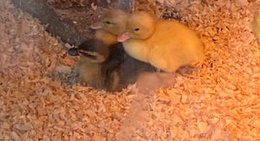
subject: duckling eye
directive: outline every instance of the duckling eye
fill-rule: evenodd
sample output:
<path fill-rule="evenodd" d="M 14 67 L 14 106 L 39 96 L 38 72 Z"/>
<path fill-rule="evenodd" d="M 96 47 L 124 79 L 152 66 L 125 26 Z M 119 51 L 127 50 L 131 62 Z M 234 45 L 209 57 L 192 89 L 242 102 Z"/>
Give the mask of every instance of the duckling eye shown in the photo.
<path fill-rule="evenodd" d="M 111 24 L 111 22 L 109 21 L 105 21 L 106 24 Z"/>
<path fill-rule="evenodd" d="M 138 31 L 140 30 L 140 28 L 136 28 L 133 30 Z"/>

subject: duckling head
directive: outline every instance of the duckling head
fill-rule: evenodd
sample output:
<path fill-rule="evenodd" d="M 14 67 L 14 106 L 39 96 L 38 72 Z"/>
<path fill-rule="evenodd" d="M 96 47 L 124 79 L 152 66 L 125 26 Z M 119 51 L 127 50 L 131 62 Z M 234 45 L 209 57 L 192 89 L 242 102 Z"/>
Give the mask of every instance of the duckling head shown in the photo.
<path fill-rule="evenodd" d="M 128 18 L 128 14 L 124 11 L 120 9 L 114 9 L 104 12 L 101 16 L 100 21 L 95 23 L 90 26 L 90 28 L 95 29 L 101 29 L 106 31 L 112 34 L 117 35 L 121 34 L 125 29 L 126 23 Z"/>
<path fill-rule="evenodd" d="M 100 40 L 94 39 L 88 39 L 78 46 L 78 48 L 72 48 L 68 50 L 68 54 L 72 56 L 80 56 L 80 59 L 87 62 L 96 63 L 101 63 L 105 61 L 109 54 L 109 48 L 107 47 L 106 46 L 104 42 Z"/>
<path fill-rule="evenodd" d="M 136 12 L 130 15 L 128 20 L 126 26 L 125 32 L 119 35 L 117 39 L 119 43 L 120 42 L 123 42 L 131 38 L 134 39 L 139 39 L 144 40 L 150 37 L 151 37 L 155 30 L 156 26 L 156 20 L 153 16 L 148 13 L 143 11 L 138 11 L 140 12 Z"/>

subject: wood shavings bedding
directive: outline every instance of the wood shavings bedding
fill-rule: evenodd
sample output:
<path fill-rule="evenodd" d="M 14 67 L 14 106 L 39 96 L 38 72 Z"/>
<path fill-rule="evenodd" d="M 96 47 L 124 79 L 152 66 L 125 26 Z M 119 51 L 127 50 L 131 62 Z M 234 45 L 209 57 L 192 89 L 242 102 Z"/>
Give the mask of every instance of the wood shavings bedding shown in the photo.
<path fill-rule="evenodd" d="M 92 140 L 96 141 L 125 139 L 132 140 L 247 140 L 255 141 L 260 139 L 260 116 L 259 98 L 260 92 L 260 50 L 256 39 L 252 33 L 251 24 L 253 17 L 254 2 L 243 1 L 241 6 L 238 1 L 224 1 L 201 2 L 197 0 L 191 4 L 187 1 L 178 2 L 173 5 L 181 17 L 181 22 L 188 25 L 199 33 L 204 43 L 207 54 L 207 58 L 204 63 L 197 66 L 200 70 L 191 77 L 185 77 L 179 74 L 176 75 L 176 82 L 172 88 L 164 89 L 149 93 L 137 93 L 131 86 L 119 93 L 112 94 L 104 91 L 98 91 L 88 87 L 83 87 L 77 84 L 71 85 L 62 83 L 74 66 L 75 59 L 67 56 L 66 51 L 62 44 L 46 33 L 37 20 L 13 7 L 9 0 L 1 1 L 0 10 L 0 62 L 0 140 L 63 140 Z M 57 72 L 63 76 L 56 75 Z"/>
<path fill-rule="evenodd" d="M 139 113 L 145 113 L 146 118 L 135 116 L 130 116 L 124 121 L 138 121 L 139 123 L 132 126 L 126 123 L 122 134 L 120 131 L 118 136 L 124 140 L 174 140 L 178 139 L 199 140 L 258 140 L 260 128 L 256 126 L 249 125 L 249 121 L 257 122 L 259 119 L 259 83 L 259 58 L 259 47 L 252 32 L 251 25 L 253 17 L 253 3 L 247 3 L 242 5 L 224 1 L 228 4 L 223 6 L 223 2 L 215 3 L 194 3 L 189 5 L 184 1 L 174 6 L 180 13 L 181 21 L 188 25 L 199 33 L 204 42 L 208 57 L 204 64 L 203 63 L 198 74 L 191 79 L 177 75 L 175 87 L 169 90 L 162 90 L 154 95 L 150 93 L 150 97 L 144 99 L 142 94 L 137 94 L 137 100 L 143 99 L 143 102 L 133 103 L 134 107 L 144 107 L 149 106 L 149 109 L 139 109 Z M 137 108 L 131 108 L 129 115 L 134 115 Z M 189 15 L 186 11 L 190 11 Z M 256 70 L 253 73 L 252 69 Z M 147 102 L 148 98 L 151 101 Z"/>
<path fill-rule="evenodd" d="M 66 49 L 52 37 L 45 32 L 43 27 L 36 20 L 16 9 L 10 3 L 10 1 L 1 2 L 1 22 L 0 26 L 1 30 L 1 85 L 0 89 L 1 93 L 0 97 L 1 105 L 0 124 L 2 125 L 0 131 L 0 140 L 74 140 L 81 139 L 88 140 L 96 138 L 96 140 L 107 139 L 112 140 L 116 131 L 118 130 L 120 121 L 123 116 L 126 106 L 131 98 L 128 98 L 129 93 L 126 91 L 123 95 L 113 94 L 109 94 L 77 85 L 69 86 L 62 85 L 59 79 L 53 82 L 51 76 L 54 71 L 61 70 L 59 66 L 69 66 L 71 70 L 74 63 L 73 59 L 66 56 Z"/>

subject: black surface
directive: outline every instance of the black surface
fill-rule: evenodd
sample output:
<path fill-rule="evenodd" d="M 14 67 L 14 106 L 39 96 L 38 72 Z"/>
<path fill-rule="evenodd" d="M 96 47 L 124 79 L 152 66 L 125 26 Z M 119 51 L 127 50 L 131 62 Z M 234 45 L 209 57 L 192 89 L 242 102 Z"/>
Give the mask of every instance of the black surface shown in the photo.
<path fill-rule="evenodd" d="M 60 17 L 56 14 L 54 10 L 50 8 L 46 0 L 12 0 L 12 3 L 17 7 L 30 14 L 35 18 L 38 18 L 41 22 L 43 24 L 46 26 L 46 31 L 50 33 L 55 37 L 59 37 L 63 42 L 68 43 L 71 45 L 75 45 L 76 46 L 83 42 L 85 38 L 85 36 L 83 35 L 77 30 L 72 21 L 68 20 L 60 19 Z"/>

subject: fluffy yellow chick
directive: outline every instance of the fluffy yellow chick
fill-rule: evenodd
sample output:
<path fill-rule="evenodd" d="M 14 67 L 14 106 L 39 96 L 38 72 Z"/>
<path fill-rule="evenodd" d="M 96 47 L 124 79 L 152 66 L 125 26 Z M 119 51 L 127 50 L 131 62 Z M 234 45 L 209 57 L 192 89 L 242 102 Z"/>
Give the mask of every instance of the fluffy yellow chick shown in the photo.
<path fill-rule="evenodd" d="M 253 31 L 259 43 L 260 41 L 260 10 L 257 10 L 255 13 L 254 17 L 253 26 Z"/>
<path fill-rule="evenodd" d="M 120 9 L 111 9 L 113 10 L 108 10 L 104 12 L 101 16 L 99 21 L 95 23 L 93 23 L 90 27 L 91 29 L 95 29 L 96 30 L 95 37 L 97 39 L 104 41 L 104 43 L 109 44 L 113 44 L 117 42 L 117 35 L 121 34 L 124 31 L 126 24 L 128 16 L 128 14 L 124 11 Z"/>
<path fill-rule="evenodd" d="M 146 12 L 140 11 L 141 12 L 136 12 L 130 15 L 127 23 L 125 32 L 123 34 L 119 35 L 117 39 L 119 42 L 123 42 L 124 49 L 129 55 L 139 60 L 144 62 L 148 62 L 155 67 L 166 72 L 174 72 L 181 66 L 195 63 L 201 61 L 204 57 L 203 44 L 194 31 L 190 29 L 186 26 L 176 21 L 162 21 L 157 19 Z"/>

